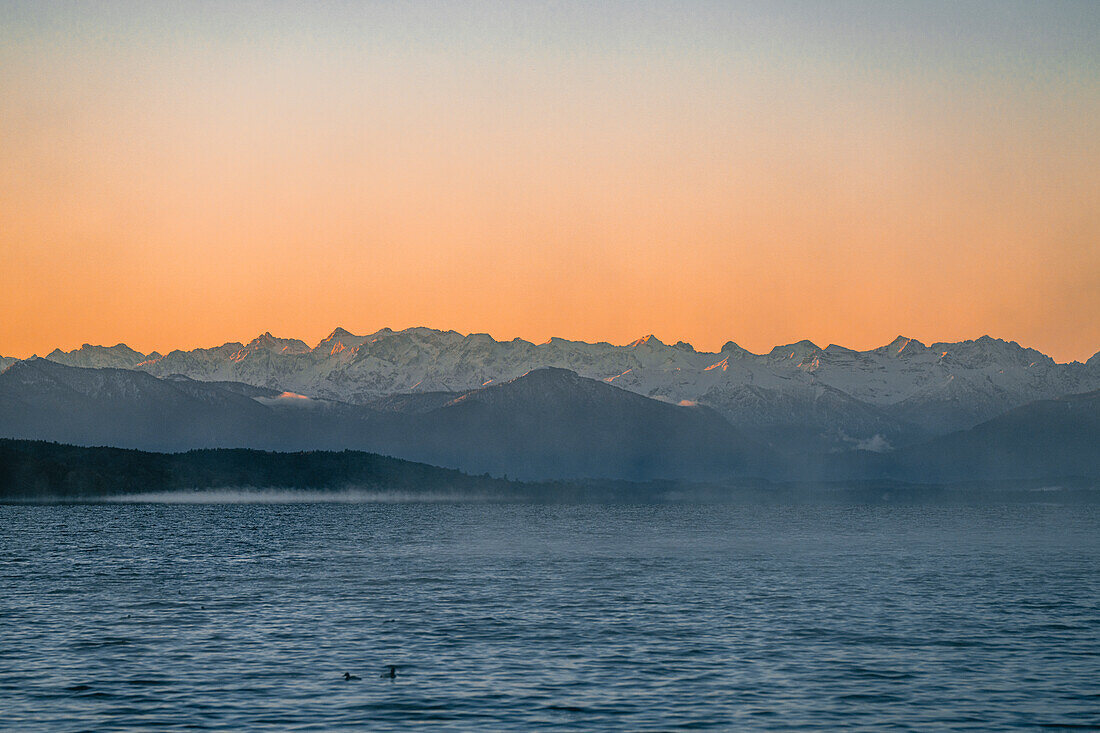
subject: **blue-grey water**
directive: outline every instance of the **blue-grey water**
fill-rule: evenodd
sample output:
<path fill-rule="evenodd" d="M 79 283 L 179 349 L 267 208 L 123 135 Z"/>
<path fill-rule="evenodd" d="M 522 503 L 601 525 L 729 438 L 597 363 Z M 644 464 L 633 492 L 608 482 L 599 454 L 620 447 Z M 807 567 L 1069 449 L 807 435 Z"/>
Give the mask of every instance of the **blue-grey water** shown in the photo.
<path fill-rule="evenodd" d="M 0 727 L 19 730 L 339 730 L 725 729 L 1002 730 L 1100 726 L 1100 507 L 1093 505 L 908 506 L 520 505 L 473 503 L 288 504 L 0 506 Z M 379 677 L 393 663 L 397 679 Z M 345 670 L 363 678 L 345 683 Z"/>

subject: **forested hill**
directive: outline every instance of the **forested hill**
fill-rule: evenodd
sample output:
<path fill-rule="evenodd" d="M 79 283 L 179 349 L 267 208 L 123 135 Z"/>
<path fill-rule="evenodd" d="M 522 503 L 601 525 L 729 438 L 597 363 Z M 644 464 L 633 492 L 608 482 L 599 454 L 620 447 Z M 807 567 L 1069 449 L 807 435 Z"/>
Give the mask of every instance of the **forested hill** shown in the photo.
<path fill-rule="evenodd" d="M 87 498 L 123 494 L 233 487 L 282 488 L 325 490 L 352 489 L 409 493 L 435 493 L 505 497 L 514 494 L 522 484 L 486 476 L 471 476 L 458 471 L 357 451 L 279 453 L 240 449 L 213 449 L 171 454 L 112 448 L 85 448 L 46 442 L 0 439 L 0 499 Z"/>

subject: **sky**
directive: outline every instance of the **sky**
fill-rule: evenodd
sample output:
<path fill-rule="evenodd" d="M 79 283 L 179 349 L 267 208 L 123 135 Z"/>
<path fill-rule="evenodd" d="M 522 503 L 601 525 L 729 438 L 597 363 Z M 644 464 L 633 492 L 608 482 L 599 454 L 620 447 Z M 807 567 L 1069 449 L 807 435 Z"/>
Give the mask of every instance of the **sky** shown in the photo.
<path fill-rule="evenodd" d="M 758 353 L 802 338 L 867 350 L 903 335 L 930 343 L 991 335 L 1040 349 L 1059 361 L 1084 360 L 1100 349 L 1100 7 L 1096 2 L 345 2 L 0 2 L 0 355 L 18 356 L 120 341 L 147 353 L 249 340 L 263 331 L 316 343 L 338 325 L 356 333 L 424 326 L 541 342 L 550 336 L 624 344 L 646 334 L 712 351 L 730 340 Z"/>

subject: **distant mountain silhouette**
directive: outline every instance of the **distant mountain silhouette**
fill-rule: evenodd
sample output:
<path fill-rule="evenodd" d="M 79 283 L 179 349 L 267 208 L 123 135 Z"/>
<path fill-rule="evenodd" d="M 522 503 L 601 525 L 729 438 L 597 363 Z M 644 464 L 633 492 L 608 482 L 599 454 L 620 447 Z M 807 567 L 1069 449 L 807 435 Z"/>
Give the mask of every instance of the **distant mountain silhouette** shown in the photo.
<path fill-rule="evenodd" d="M 282 451 L 358 449 L 465 471 L 528 479 L 720 480 L 737 477 L 765 477 L 794 480 L 884 478 L 915 482 L 1100 475 L 1100 391 L 1030 402 L 968 429 L 896 449 L 884 435 L 873 441 L 851 441 L 851 449 L 822 454 L 809 450 L 780 457 L 765 445 L 771 436 L 751 424 L 742 431 L 713 409 L 652 399 L 561 368 L 540 368 L 505 382 L 463 392 L 421 392 L 391 396 L 364 406 L 324 400 L 233 382 L 203 382 L 176 375 L 160 379 L 142 371 L 69 367 L 43 358 L 16 362 L 0 374 L 0 437 L 164 451 L 183 451 L 200 448 L 245 448 Z M 821 387 L 817 400 L 843 410 L 847 398 Z M 815 415 L 810 404 L 787 403 L 791 421 Z M 654 348 L 652 339 L 637 348 Z M 768 400 L 766 391 L 753 398 Z"/>
<path fill-rule="evenodd" d="M 279 393 L 245 385 L 226 386 L 183 378 L 159 379 L 144 372 L 114 368 L 90 369 L 65 366 L 43 358 L 15 363 L 0 375 L 0 434 L 7 437 L 36 438 L 91 445 L 111 445 L 159 450 L 172 450 L 233 445 L 241 440 L 250 445 L 264 432 L 272 411 L 253 398 L 257 396 L 273 396 Z"/>
<path fill-rule="evenodd" d="M 632 393 L 560 368 L 541 368 L 497 386 L 471 391 L 435 409 L 414 414 L 407 426 L 408 431 L 395 436 L 393 447 L 416 445 L 409 457 L 439 465 L 456 466 L 475 472 L 503 472 L 523 478 L 606 477 L 633 479 L 670 478 L 710 478 L 735 475 L 758 475 L 769 470 L 774 459 L 769 450 L 738 431 L 717 413 L 706 407 L 673 405 Z"/>
<path fill-rule="evenodd" d="M 819 478 L 841 480 L 853 478 L 888 479 L 919 482 L 942 482 L 987 480 L 1080 477 L 1100 478 L 1100 390 L 1088 393 L 1032 402 L 1016 408 L 967 430 L 959 431 L 892 452 L 875 453 L 856 451 L 825 457 L 809 458 L 792 467 L 785 475 L 794 478 Z"/>
<path fill-rule="evenodd" d="M 901 450 L 893 458 L 899 469 L 896 475 L 934 480 L 1021 478 L 1068 476 L 1100 477 L 1100 390 L 1088 393 L 1032 402 L 1008 411 L 971 429 L 943 436 L 926 443 Z"/>
<path fill-rule="evenodd" d="M 762 474 L 770 468 L 772 456 L 709 408 L 678 406 L 644 397 L 561 369 L 540 369 L 506 383 L 460 394 L 409 398 L 426 403 L 411 411 L 377 410 L 364 406 L 315 400 L 236 383 L 201 382 L 181 377 L 159 379 L 143 372 L 118 369 L 83 369 L 38 359 L 15 363 L 0 376 L 0 437 L 168 451 L 218 447 L 292 451 L 350 449 L 370 451 L 474 472 L 530 478 L 599 477 L 631 479 L 704 478 Z"/>

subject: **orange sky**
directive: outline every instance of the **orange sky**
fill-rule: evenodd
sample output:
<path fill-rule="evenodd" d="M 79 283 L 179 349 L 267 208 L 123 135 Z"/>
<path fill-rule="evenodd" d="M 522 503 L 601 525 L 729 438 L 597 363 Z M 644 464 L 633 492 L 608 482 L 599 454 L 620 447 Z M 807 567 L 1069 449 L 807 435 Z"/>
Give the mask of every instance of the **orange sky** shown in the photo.
<path fill-rule="evenodd" d="M 682 3 L 529 5 L 415 3 L 392 7 L 193 4 L 151 9 L 150 4 L 54 5 L 16 2 L 0 8 L 0 352 L 22 357 L 91 342 L 162 351 L 250 339 L 264 330 L 314 343 L 338 325 L 356 332 L 421 325 L 541 341 L 551 336 L 624 343 L 647 333 L 714 351 L 729 339 L 757 352 L 803 338 L 857 348 L 879 347 L 900 333 L 929 342 L 991 335 L 1031 345 L 1062 361 L 1088 358 L 1100 343 L 1100 5 L 999 3 L 882 8 L 877 4 Z"/>

